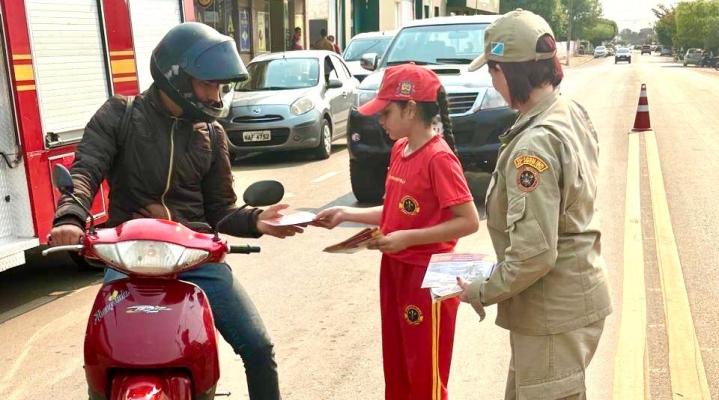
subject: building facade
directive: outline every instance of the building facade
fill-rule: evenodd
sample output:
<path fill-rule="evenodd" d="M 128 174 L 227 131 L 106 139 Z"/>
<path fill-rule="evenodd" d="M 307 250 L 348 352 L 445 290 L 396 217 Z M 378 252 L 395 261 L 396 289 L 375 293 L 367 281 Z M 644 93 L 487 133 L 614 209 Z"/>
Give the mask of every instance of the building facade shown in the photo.
<path fill-rule="evenodd" d="M 212 26 L 219 31 L 234 38 L 243 60 L 247 63 L 257 55 L 269 52 L 278 52 L 292 49 L 294 29 L 299 26 L 302 30 L 301 44 L 307 50 L 320 38 L 320 31 L 324 29 L 335 38 L 341 50 L 355 34 L 364 32 L 394 30 L 415 19 L 419 19 L 450 15 L 487 14 L 496 14 L 499 10 L 499 0 L 194 0 L 196 20 Z"/>

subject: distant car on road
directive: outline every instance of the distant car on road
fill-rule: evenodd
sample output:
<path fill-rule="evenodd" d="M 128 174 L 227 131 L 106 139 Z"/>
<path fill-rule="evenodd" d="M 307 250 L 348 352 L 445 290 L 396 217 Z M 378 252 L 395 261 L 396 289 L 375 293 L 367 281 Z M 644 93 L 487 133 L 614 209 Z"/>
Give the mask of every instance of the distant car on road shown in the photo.
<path fill-rule="evenodd" d="M 604 46 L 597 46 L 594 50 L 594 56 L 595 58 L 600 57 L 605 57 L 608 55 L 608 51 L 606 47 Z"/>
<path fill-rule="evenodd" d="M 361 58 L 363 54 L 374 53 L 381 58 L 389 44 L 394 36 L 395 31 L 386 31 L 384 32 L 370 32 L 358 34 L 353 37 L 343 52 L 342 56 L 353 76 L 360 82 L 373 71 L 365 69 L 361 66 Z"/>
<path fill-rule="evenodd" d="M 660 56 L 672 56 L 673 54 L 672 48 L 668 47 L 662 47 L 660 54 Z"/>
<path fill-rule="evenodd" d="M 237 85 L 230 114 L 220 121 L 226 129 L 231 154 L 235 156 L 258 152 L 303 149 L 310 149 L 318 159 L 324 159 L 330 157 L 332 141 L 346 135 L 347 122 L 358 81 L 352 77 L 345 63 L 336 53 L 318 50 L 305 50 L 259 55 L 248 64 L 249 79 Z"/>
<path fill-rule="evenodd" d="M 683 66 L 686 66 L 690 64 L 695 65 L 699 65 L 703 57 L 703 53 L 701 49 L 695 48 L 689 48 L 685 54 L 683 62 Z"/>
<path fill-rule="evenodd" d="M 631 50 L 627 48 L 620 48 L 616 51 L 615 58 L 615 64 L 616 64 L 621 61 L 625 61 L 631 64 Z"/>
<path fill-rule="evenodd" d="M 641 47 L 641 51 L 640 55 L 646 54 L 650 54 L 651 56 L 651 46 L 649 45 L 644 45 Z"/>

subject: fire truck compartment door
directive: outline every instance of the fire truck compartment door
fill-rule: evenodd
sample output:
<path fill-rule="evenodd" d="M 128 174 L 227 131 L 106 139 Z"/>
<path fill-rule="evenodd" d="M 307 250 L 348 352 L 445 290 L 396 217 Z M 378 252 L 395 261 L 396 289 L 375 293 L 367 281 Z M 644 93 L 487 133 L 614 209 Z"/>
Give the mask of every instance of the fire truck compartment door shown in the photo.
<path fill-rule="evenodd" d="M 38 240 L 35 236 L 26 172 L 23 158 L 17 158 L 19 151 L 15 115 L 15 108 L 10 93 L 9 77 L 7 65 L 7 55 L 4 44 L 2 27 L 0 25 L 0 150 L 9 162 L 0 158 L 0 271 L 25 263 L 24 250 L 35 247 L 39 244 Z"/>
<path fill-rule="evenodd" d="M 25 0 L 36 83 L 43 132 L 46 136 L 46 142 L 51 146 L 79 140 L 85 126 L 95 112 L 109 97 L 109 84 L 104 45 L 97 0 Z"/>
<path fill-rule="evenodd" d="M 153 80 L 150 71 L 150 60 L 153 49 L 171 28 L 182 22 L 180 4 L 180 0 L 130 0 L 129 5 L 133 40 L 136 59 L 138 80 L 140 91 L 144 91 L 152 84 Z"/>

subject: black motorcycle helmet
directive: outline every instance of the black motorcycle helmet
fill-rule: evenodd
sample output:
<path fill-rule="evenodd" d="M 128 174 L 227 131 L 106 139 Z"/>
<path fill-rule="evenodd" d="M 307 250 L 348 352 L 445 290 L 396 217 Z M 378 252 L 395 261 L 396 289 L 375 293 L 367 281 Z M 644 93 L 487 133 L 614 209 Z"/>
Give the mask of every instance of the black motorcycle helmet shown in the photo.
<path fill-rule="evenodd" d="M 183 110 L 182 118 L 198 121 L 210 122 L 218 118 L 224 117 L 228 114 L 233 95 L 234 83 L 247 80 L 248 73 L 238 53 L 233 39 L 202 23 L 186 22 L 173 27 L 152 51 L 150 70 L 155 84 Z M 201 102 L 193 93 L 191 78 L 221 83 L 221 102 L 210 104 Z"/>

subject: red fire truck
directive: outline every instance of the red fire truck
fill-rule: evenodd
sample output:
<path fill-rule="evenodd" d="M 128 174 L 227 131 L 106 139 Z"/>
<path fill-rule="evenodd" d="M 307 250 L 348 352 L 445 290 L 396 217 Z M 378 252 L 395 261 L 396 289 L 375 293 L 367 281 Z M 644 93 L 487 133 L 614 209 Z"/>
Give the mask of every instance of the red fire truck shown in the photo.
<path fill-rule="evenodd" d="M 115 94 L 133 95 L 149 87 L 152 81 L 149 69 L 150 54 L 155 45 L 170 28 L 180 22 L 194 20 L 193 0 L 0 0 L 0 213 L 0 271 L 25 263 L 25 252 L 46 243 L 59 193 L 53 189 L 50 177 L 53 166 L 58 163 L 69 166 L 74 158 L 74 148 L 81 138 L 84 127 L 94 113 L 107 98 Z M 104 186 L 92 205 L 92 213 L 99 222 L 106 219 L 108 189 Z"/>

